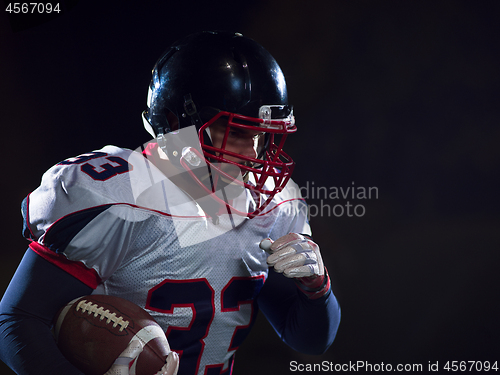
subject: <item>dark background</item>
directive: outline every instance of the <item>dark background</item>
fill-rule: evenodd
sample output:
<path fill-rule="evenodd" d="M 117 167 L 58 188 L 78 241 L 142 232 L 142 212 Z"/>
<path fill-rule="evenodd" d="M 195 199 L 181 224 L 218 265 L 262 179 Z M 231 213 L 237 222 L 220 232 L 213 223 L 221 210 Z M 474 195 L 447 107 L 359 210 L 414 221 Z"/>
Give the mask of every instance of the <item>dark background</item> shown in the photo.
<path fill-rule="evenodd" d="M 3 140 L 0 290 L 4 291 L 28 243 L 21 236 L 20 204 L 25 195 L 37 187 L 44 171 L 60 160 L 110 144 L 132 148 L 149 139 L 141 123 L 151 69 L 159 55 L 175 40 L 193 31 L 221 29 L 238 31 L 260 42 L 278 59 L 285 73 L 300 132 L 289 140 L 287 150 L 298 163 L 294 177 L 299 186 L 334 187 L 378 187 L 378 199 L 350 200 L 350 204 L 363 204 L 367 213 L 362 217 L 324 215 L 311 218 L 316 241 L 320 244 L 342 311 L 342 320 L 335 344 L 322 356 L 304 356 L 285 347 L 262 318 L 237 355 L 236 374 L 288 374 L 290 360 L 306 363 L 364 361 L 374 364 L 424 364 L 457 360 L 500 360 L 499 286 L 500 230 L 498 189 L 500 162 L 500 86 L 499 31 L 500 1 L 333 1 L 265 0 L 248 2 L 222 1 L 61 2 L 64 14 L 51 19 L 23 15 L 9 19 L 3 7 L 0 17 L 0 122 Z M 345 199 L 323 201 L 328 205 L 347 204 Z M 321 205 L 320 200 L 310 199 L 310 204 Z M 1 374 L 12 373 L 0 367 Z"/>

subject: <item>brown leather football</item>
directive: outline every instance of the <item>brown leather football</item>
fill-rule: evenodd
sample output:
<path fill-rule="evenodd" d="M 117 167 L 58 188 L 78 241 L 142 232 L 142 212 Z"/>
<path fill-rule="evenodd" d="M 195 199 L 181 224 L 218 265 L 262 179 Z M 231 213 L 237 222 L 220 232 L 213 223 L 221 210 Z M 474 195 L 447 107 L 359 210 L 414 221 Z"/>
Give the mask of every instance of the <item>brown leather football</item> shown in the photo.
<path fill-rule="evenodd" d="M 114 362 L 133 339 L 138 339 L 143 348 L 130 367 L 130 374 L 143 375 L 153 375 L 161 369 L 170 350 L 166 337 L 163 331 L 149 313 L 133 303 L 119 297 L 104 295 L 88 295 L 72 301 L 62 308 L 56 319 L 54 331 L 58 346 L 66 358 L 76 367 L 87 375 L 102 375 L 111 367 Z"/>

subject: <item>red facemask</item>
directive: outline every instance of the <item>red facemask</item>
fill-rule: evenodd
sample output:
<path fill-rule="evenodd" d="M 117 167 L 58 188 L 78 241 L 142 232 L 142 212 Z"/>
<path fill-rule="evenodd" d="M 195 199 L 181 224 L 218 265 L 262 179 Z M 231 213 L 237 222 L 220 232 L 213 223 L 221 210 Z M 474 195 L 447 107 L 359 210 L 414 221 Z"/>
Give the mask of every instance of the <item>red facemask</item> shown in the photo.
<path fill-rule="evenodd" d="M 204 190 L 223 205 L 229 206 L 234 213 L 252 218 L 262 213 L 276 194 L 283 190 L 291 176 L 295 164 L 289 155 L 284 152 L 283 148 L 287 135 L 296 132 L 295 120 L 292 114 L 284 119 L 270 119 L 271 106 L 264 106 L 263 118 L 255 118 L 222 111 L 213 117 L 200 128 L 198 135 L 204 158 L 211 171 L 211 190 L 192 172 L 184 157 L 180 159 L 181 164 Z M 254 208 L 246 212 L 237 209 L 231 205 L 231 199 L 214 194 L 220 188 L 220 184 L 225 185 L 230 184 L 241 189 L 249 189 L 255 202 Z M 227 149 L 231 132 L 241 133 L 248 132 L 261 135 L 255 150 L 258 157 L 251 157 L 236 153 Z M 227 124 L 222 141 L 219 147 L 215 147 L 211 141 L 209 127 L 221 118 L 227 118 Z M 191 149 L 197 154 L 197 150 Z"/>

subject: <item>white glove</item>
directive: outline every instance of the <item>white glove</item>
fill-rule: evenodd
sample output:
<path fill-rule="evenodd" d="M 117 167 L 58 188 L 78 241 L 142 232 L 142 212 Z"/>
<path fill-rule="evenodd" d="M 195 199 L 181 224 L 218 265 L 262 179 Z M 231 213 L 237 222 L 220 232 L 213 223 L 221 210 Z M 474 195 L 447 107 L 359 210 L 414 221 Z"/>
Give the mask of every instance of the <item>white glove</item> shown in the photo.
<path fill-rule="evenodd" d="M 129 369 L 131 364 L 139 355 L 143 349 L 143 343 L 139 340 L 132 340 L 127 347 L 115 361 L 109 370 L 103 375 L 130 375 Z M 179 358 L 176 352 L 171 351 L 167 356 L 165 365 L 154 375 L 176 375 L 179 367 Z"/>
<path fill-rule="evenodd" d="M 178 370 L 179 366 L 179 358 L 177 353 L 172 351 L 167 355 L 167 356 L 165 365 L 161 368 L 161 370 L 154 375 L 177 375 Z"/>
<path fill-rule="evenodd" d="M 276 272 L 281 273 L 286 277 L 294 279 L 299 287 L 299 289 L 311 299 L 316 299 L 326 294 L 330 288 L 330 280 L 322 259 L 319 246 L 310 239 L 302 235 L 295 233 L 290 233 L 274 241 L 269 238 L 263 239 L 260 243 L 259 247 L 270 254 L 267 259 L 267 264 L 272 267 Z"/>
<path fill-rule="evenodd" d="M 270 238 L 263 239 L 260 244 L 260 248 L 271 254 L 267 259 L 268 265 L 274 267 L 275 272 L 282 273 L 289 278 L 297 278 L 315 276 L 324 276 L 324 266 L 319 247 L 316 243 L 302 235 L 294 233 L 290 233 L 273 242 Z"/>

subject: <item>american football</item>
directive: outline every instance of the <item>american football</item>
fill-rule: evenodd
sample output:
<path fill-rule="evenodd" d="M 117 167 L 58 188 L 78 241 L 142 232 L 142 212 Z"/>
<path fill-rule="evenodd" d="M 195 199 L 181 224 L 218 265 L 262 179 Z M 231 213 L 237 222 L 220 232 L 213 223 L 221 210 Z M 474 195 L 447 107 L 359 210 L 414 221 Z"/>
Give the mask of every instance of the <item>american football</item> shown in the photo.
<path fill-rule="evenodd" d="M 57 315 L 54 328 L 55 337 L 60 350 L 71 363 L 87 375 L 103 375 L 126 348 L 132 340 L 138 340 L 142 349 L 131 363 L 130 374 L 143 375 L 154 375 L 161 369 L 170 350 L 168 342 L 163 331 L 150 314 L 135 304 L 119 297 L 104 295 L 89 295 L 77 299 L 64 306 Z"/>

